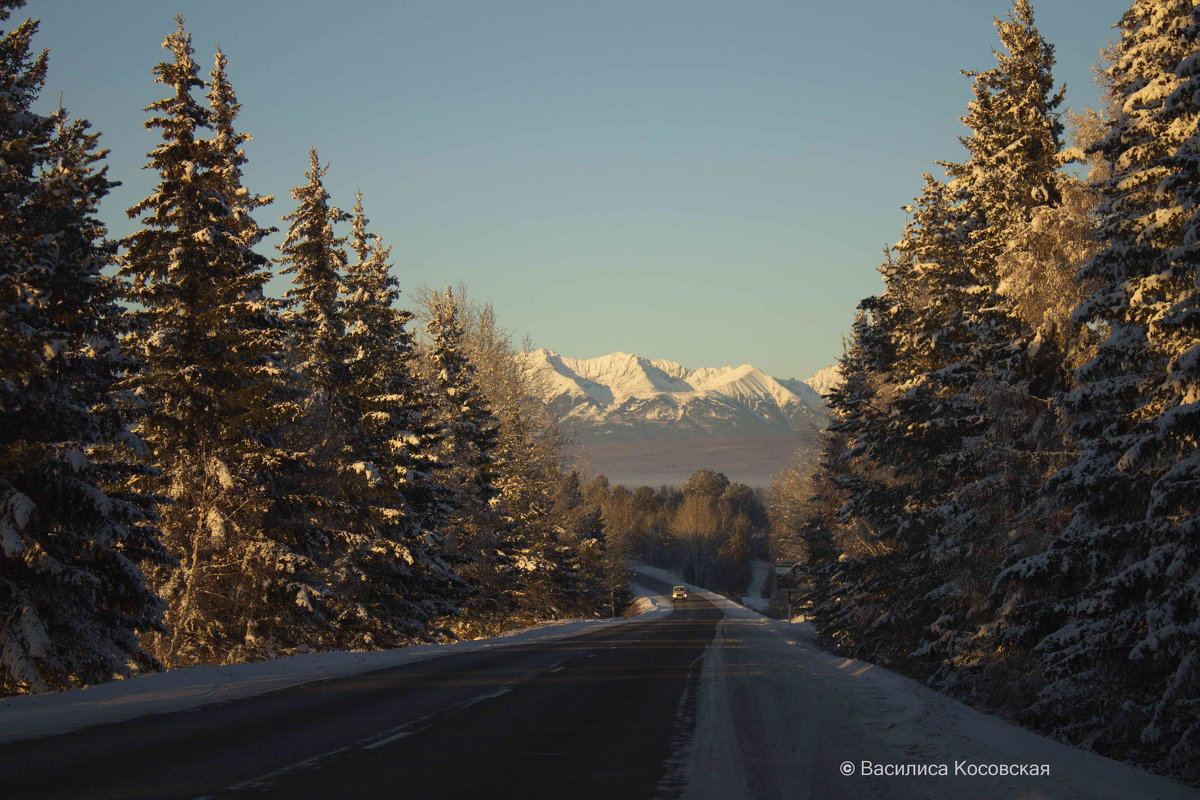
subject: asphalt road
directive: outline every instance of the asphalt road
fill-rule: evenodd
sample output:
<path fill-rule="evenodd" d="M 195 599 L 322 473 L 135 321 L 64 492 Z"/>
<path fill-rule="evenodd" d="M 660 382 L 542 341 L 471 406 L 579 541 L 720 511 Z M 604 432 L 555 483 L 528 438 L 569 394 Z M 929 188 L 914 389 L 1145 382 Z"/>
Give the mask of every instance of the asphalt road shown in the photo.
<path fill-rule="evenodd" d="M 722 613 L 707 601 L 693 596 L 666 618 L 630 623 L 555 642 L 457 654 L 347 678 L 335 679 L 192 711 L 162 715 L 0 746 L 0 796 L 5 800 L 121 798 L 290 798 L 411 798 L 415 800 L 516 798 L 672 798 L 683 791 L 682 757 L 693 733 L 699 670 Z M 642 583 L 669 596 L 670 586 L 643 576 Z"/>

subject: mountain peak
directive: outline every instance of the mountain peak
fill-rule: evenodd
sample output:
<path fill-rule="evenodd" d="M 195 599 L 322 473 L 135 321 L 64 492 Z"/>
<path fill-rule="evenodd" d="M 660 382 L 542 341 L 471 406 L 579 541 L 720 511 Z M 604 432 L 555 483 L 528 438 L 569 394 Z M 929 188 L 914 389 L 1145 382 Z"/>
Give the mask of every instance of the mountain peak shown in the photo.
<path fill-rule="evenodd" d="M 545 405 L 580 447 L 581 458 L 591 468 L 626 486 L 680 484 L 698 468 L 720 469 L 733 479 L 765 487 L 800 449 L 813 447 L 827 419 L 821 397 L 804 381 L 772 378 L 753 364 L 690 369 L 674 361 L 621 352 L 580 360 L 544 349 L 524 355 Z"/>
<path fill-rule="evenodd" d="M 591 359 L 577 359 L 541 349 L 526 355 L 527 364 L 542 377 L 538 382 L 548 407 L 579 437 L 599 440 L 615 436 L 623 440 L 727 437 L 774 437 L 813 433 L 824 425 L 824 408 L 819 398 L 805 383 L 776 380 L 752 364 L 689 369 L 675 362 L 618 351 Z"/>
<path fill-rule="evenodd" d="M 804 383 L 808 385 L 816 392 L 823 397 L 832 389 L 841 383 L 841 368 L 839 364 L 836 364 L 817 371 L 814 375 L 804 380 Z"/>

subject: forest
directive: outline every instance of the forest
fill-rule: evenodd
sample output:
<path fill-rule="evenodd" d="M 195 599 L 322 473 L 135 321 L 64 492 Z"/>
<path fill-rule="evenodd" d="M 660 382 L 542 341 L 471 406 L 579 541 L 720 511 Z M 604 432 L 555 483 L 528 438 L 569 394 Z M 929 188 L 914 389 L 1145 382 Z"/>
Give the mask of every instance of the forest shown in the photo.
<path fill-rule="evenodd" d="M 113 186 L 96 131 L 61 108 L 47 115 L 35 111 L 51 59 L 34 45 L 37 21 L 16 23 L 0 38 L 0 249 L 0 696 L 68 689 L 165 668 L 259 660 L 318 650 L 367 649 L 486 635 L 548 619 L 609 615 L 627 597 L 625 562 L 606 548 L 597 512 L 584 508 L 578 476 L 567 465 L 564 442 L 515 359 L 516 348 L 488 305 L 470 301 L 463 290 L 417 292 L 418 314 L 400 309 L 388 246 L 372 232 L 360 194 L 348 213 L 334 204 L 322 181 L 327 169 L 314 149 L 281 220 L 285 235 L 273 258 L 263 252 L 265 208 L 274 202 L 242 183 L 247 153 L 227 56 L 218 50 L 204 75 L 181 18 L 152 74 L 164 97 L 147 108 L 146 127 L 160 138 L 145 167 L 158 177 L 155 191 L 127 211 L 137 231 L 113 241 L 97 215 L 98 203 Z M 269 297 L 265 285 L 274 274 L 291 278 L 285 297 Z M 22 0 L 1 0 L 0 20 L 8 20 Z"/>
<path fill-rule="evenodd" d="M 722 473 L 702 468 L 691 475 L 681 487 L 610 486 L 607 478 L 601 475 L 585 485 L 581 493 L 586 506 L 598 510 L 609 548 L 636 562 L 673 570 L 685 580 L 736 598 L 743 596 L 751 579 L 752 561 L 765 559 L 770 551 L 767 537 L 768 517 L 761 493 L 746 484 L 731 481 Z"/>
<path fill-rule="evenodd" d="M 974 92 L 964 114 L 966 160 L 941 162 L 941 175 L 926 174 L 901 237 L 880 267 L 884 289 L 860 302 L 840 365 L 841 383 L 827 395 L 831 416 L 819 457 L 778 476 L 770 501 L 775 551 L 800 561 L 813 619 L 825 644 L 839 652 L 898 670 L 977 706 L 1097 752 L 1196 781 L 1200 776 L 1200 336 L 1200 11 L 1191 0 L 1135 0 L 1120 21 L 1099 73 L 1107 101 L 1100 110 L 1065 116 L 1053 75 L 1054 47 L 1039 34 L 1029 0 L 1016 0 L 1009 17 L 995 20 L 999 43 L 991 69 L 966 73 Z"/>

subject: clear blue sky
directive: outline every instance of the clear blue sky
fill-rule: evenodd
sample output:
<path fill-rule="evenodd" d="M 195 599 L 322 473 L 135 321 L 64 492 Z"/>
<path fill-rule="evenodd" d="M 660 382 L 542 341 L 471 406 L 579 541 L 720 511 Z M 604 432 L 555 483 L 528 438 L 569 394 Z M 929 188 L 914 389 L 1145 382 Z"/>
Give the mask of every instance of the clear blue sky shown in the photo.
<path fill-rule="evenodd" d="M 404 288 L 466 283 L 475 297 L 493 301 L 502 324 L 538 345 L 583 358 L 620 350 L 676 360 L 688 366 L 753 363 L 780 377 L 803 377 L 834 361 L 857 300 L 878 290 L 881 249 L 899 238 L 908 202 L 935 160 L 961 157 L 959 116 L 971 94 L 960 69 L 988 69 L 996 40 L 991 17 L 1007 14 L 1006 0 L 858 0 L 852 3 L 789 1 L 421 2 L 326 0 L 32 0 L 24 11 L 44 21 L 36 44 L 52 51 L 46 103 L 58 100 L 103 131 L 113 176 L 124 182 L 103 209 L 114 234 L 131 230 L 123 210 L 149 192 L 155 177 L 139 169 L 155 142 L 141 109 L 164 94 L 150 77 L 176 13 L 183 13 L 205 72 L 219 43 L 244 108 L 240 126 L 251 135 L 247 185 L 278 200 L 258 217 L 264 224 L 292 209 L 288 188 L 301 183 L 310 144 L 332 165 L 326 185 L 346 208 L 361 188 L 372 223 L 391 245 Z M 1127 3 L 1123 0 L 1042 0 L 1035 5 L 1040 29 L 1057 46 L 1059 81 L 1068 83 L 1068 106 L 1079 108 L 1098 102 L 1091 69 Z"/>

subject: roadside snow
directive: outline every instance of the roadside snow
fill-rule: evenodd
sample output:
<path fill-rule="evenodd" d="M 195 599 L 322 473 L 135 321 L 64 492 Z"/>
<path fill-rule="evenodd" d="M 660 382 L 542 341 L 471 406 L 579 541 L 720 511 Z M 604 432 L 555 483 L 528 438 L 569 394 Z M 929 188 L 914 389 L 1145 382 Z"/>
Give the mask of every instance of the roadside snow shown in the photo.
<path fill-rule="evenodd" d="M 1198 791 L 1136 768 L 1052 740 L 977 711 L 908 678 L 870 664 L 829 654 L 813 643 L 811 625 L 770 619 L 697 586 L 688 590 L 713 602 L 725 615 L 704 658 L 686 795 L 691 800 L 783 797 L 857 800 L 861 798 L 1010 800 L 1014 798 L 1102 800 L 1198 798 Z M 957 763 L 965 770 L 1016 765 L 1047 765 L 1049 775 L 955 775 Z M 677 575 L 641 565 L 636 572 L 681 584 Z M 841 771 L 846 762 L 853 771 L 849 776 Z M 936 775 L 941 764 L 949 775 Z"/>
<path fill-rule="evenodd" d="M 635 599 L 626 613 L 629 617 L 637 616 L 645 619 L 664 616 L 672 612 L 671 606 L 660 593 L 639 584 L 633 583 L 630 587 Z"/>
<path fill-rule="evenodd" d="M 752 575 L 750 583 L 742 600 L 742 605 L 764 614 L 770 606 L 770 600 L 763 597 L 763 589 L 768 576 L 774 565 L 765 561 L 753 561 L 751 565 L 752 569 Z"/>
<path fill-rule="evenodd" d="M 642 586 L 632 585 L 637 615 L 628 618 L 558 621 L 488 639 L 426 645 L 374 652 L 330 652 L 296 656 L 264 662 L 185 668 L 50 694 L 20 696 L 0 699 L 0 744 L 68 732 L 73 730 L 145 716 L 174 712 L 235 700 L 308 683 L 428 660 L 451 654 L 551 641 L 586 633 L 635 619 L 640 621 L 670 614 L 670 607 L 657 592 Z"/>

